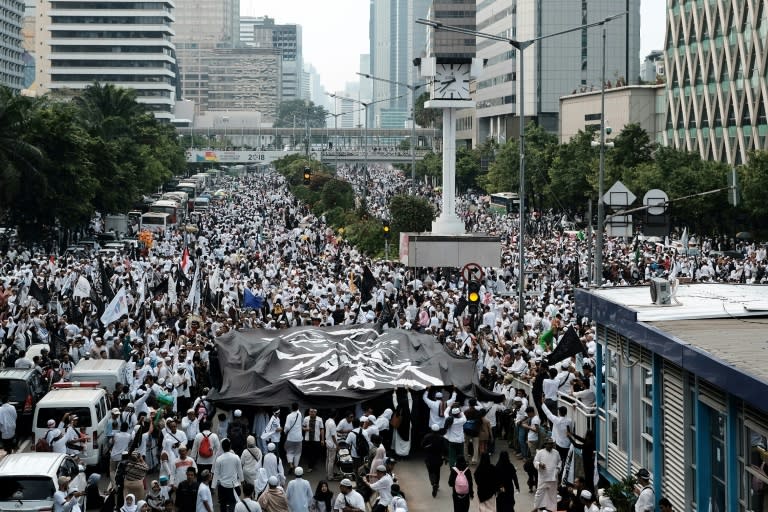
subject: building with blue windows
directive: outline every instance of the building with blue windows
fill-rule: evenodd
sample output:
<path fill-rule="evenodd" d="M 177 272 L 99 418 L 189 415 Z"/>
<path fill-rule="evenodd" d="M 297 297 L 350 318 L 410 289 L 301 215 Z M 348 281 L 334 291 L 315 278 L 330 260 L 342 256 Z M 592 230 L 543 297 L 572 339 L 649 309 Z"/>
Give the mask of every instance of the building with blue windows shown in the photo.
<path fill-rule="evenodd" d="M 578 290 L 576 294 L 577 313 L 588 317 L 596 323 L 598 382 L 604 382 L 597 390 L 596 432 L 600 471 L 610 479 L 620 479 L 645 466 L 651 473 L 657 499 L 664 496 L 671 500 L 676 510 L 697 511 L 768 511 L 768 287 L 755 285 L 717 284 L 684 284 L 677 286 L 669 305 L 655 305 L 647 287 Z"/>

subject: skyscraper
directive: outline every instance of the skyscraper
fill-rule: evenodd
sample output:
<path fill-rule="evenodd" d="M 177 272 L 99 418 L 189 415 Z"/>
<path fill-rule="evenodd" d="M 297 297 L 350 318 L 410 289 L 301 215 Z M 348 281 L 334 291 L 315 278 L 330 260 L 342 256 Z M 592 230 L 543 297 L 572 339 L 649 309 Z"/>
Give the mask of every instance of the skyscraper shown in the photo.
<path fill-rule="evenodd" d="M 726 0 L 719 2 L 699 2 L 676 0 L 668 0 L 665 60 L 667 104 L 666 123 L 663 138 L 665 144 L 699 153 L 703 159 L 723 161 L 735 166 L 744 163 L 750 149 L 768 150 L 768 72 L 766 66 L 768 31 L 768 10 L 764 1 Z"/>
<path fill-rule="evenodd" d="M 23 51 L 21 34 L 24 5 L 23 1 L 15 0 L 0 0 L 0 18 L 2 22 L 0 30 L 1 35 L 0 40 L 0 86 L 5 86 L 17 92 L 22 89 L 24 74 L 24 64 L 22 58 Z"/>
<path fill-rule="evenodd" d="M 415 19 L 425 17 L 431 4 L 430 0 L 370 0 L 370 74 L 377 77 L 408 84 L 418 83 L 417 72 L 412 62 L 415 57 L 419 57 L 424 47 L 425 31 L 418 28 L 415 24 Z M 404 87 L 377 81 L 371 81 L 372 97 L 363 99 L 371 99 L 377 102 L 371 110 L 370 126 L 402 128 L 410 114 L 412 100 L 410 91 Z"/>
<path fill-rule="evenodd" d="M 282 95 L 281 102 L 303 98 L 302 91 L 303 60 L 302 39 L 302 26 L 295 24 L 276 24 L 274 18 L 265 17 L 240 17 L 240 42 L 246 46 L 267 47 L 278 49 L 282 52 Z"/>
<path fill-rule="evenodd" d="M 173 40 L 176 46 L 180 72 L 181 90 L 183 98 L 194 102 L 198 111 L 209 110 L 208 97 L 210 70 L 209 66 L 215 58 L 215 48 L 234 48 L 239 39 L 239 0 L 203 0 L 193 2 L 189 1 L 180 2 L 176 11 L 176 20 L 173 26 L 175 34 Z"/>
<path fill-rule="evenodd" d="M 523 60 L 526 66 L 525 109 L 526 117 L 535 118 L 541 126 L 550 131 L 557 131 L 558 123 L 559 98 L 581 88 L 600 88 L 602 73 L 602 33 L 599 26 L 541 40 L 525 50 Z M 613 0 L 553 0 L 546 2 L 531 0 L 492 0 L 479 3 L 477 15 L 477 29 L 483 32 L 497 34 L 523 41 L 590 23 L 623 11 L 627 4 Z M 507 43 L 477 38 L 477 57 L 485 59 L 485 66 L 476 84 L 477 141 L 492 137 L 501 141 L 518 137 L 519 88 L 518 77 L 521 55 Z M 639 14 L 640 0 L 629 0 L 628 24 L 631 30 L 627 33 L 625 20 L 619 19 L 606 24 L 606 80 L 610 84 L 636 82 L 639 72 L 640 19 Z"/>
<path fill-rule="evenodd" d="M 138 102 L 143 104 L 159 118 L 171 120 L 177 93 L 177 71 L 174 45 L 171 40 L 174 4 L 173 0 L 134 0 L 130 3 L 116 3 L 100 0 L 53 0 L 40 2 L 38 6 L 38 31 L 36 59 L 36 82 L 33 86 L 39 95 L 49 92 L 83 89 L 95 82 L 108 83 L 137 91 Z"/>

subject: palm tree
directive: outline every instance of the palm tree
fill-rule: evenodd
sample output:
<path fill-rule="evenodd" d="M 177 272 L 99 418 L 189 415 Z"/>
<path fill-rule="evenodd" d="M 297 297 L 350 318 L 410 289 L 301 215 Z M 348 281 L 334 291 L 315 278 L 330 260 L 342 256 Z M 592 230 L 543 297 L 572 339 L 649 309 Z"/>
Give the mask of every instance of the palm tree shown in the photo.
<path fill-rule="evenodd" d="M 0 87 L 0 210 L 8 207 L 18 191 L 20 183 L 32 173 L 38 174 L 37 165 L 43 160 L 43 153 L 38 147 L 26 141 L 30 119 L 36 104 L 34 99 L 16 94 L 6 87 Z"/>
<path fill-rule="evenodd" d="M 130 133 L 131 127 L 125 122 L 146 113 L 145 107 L 136 101 L 137 94 L 135 90 L 118 87 L 112 84 L 104 84 L 94 83 L 83 90 L 82 94 L 73 100 L 81 107 L 84 113 L 84 120 L 91 134 L 99 134 L 107 141 Z"/>

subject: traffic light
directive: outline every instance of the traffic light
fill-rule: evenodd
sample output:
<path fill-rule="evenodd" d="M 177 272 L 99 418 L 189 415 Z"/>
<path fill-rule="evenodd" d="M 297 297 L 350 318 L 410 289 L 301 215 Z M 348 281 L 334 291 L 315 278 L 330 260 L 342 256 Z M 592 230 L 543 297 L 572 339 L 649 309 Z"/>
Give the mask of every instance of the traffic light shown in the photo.
<path fill-rule="evenodd" d="M 389 239 L 390 237 L 390 232 L 391 230 L 389 221 L 384 220 L 382 228 L 384 239 Z"/>
<path fill-rule="evenodd" d="M 305 168 L 304 166 L 303 179 L 304 185 L 309 185 L 311 181 L 312 171 L 310 167 L 306 166 Z"/>
<path fill-rule="evenodd" d="M 471 314 L 475 314 L 478 312 L 478 308 L 480 301 L 480 283 L 476 281 L 471 281 L 468 283 L 467 294 L 467 303 Z"/>

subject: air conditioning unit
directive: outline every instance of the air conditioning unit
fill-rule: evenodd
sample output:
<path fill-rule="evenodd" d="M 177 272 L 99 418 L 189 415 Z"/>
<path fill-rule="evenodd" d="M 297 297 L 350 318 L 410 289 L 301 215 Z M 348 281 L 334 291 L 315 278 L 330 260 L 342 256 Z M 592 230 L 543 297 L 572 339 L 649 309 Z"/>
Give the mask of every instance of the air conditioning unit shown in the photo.
<path fill-rule="evenodd" d="M 670 284 L 667 279 L 659 278 L 652 278 L 650 288 L 651 300 L 654 305 L 671 305 L 672 293 Z"/>

